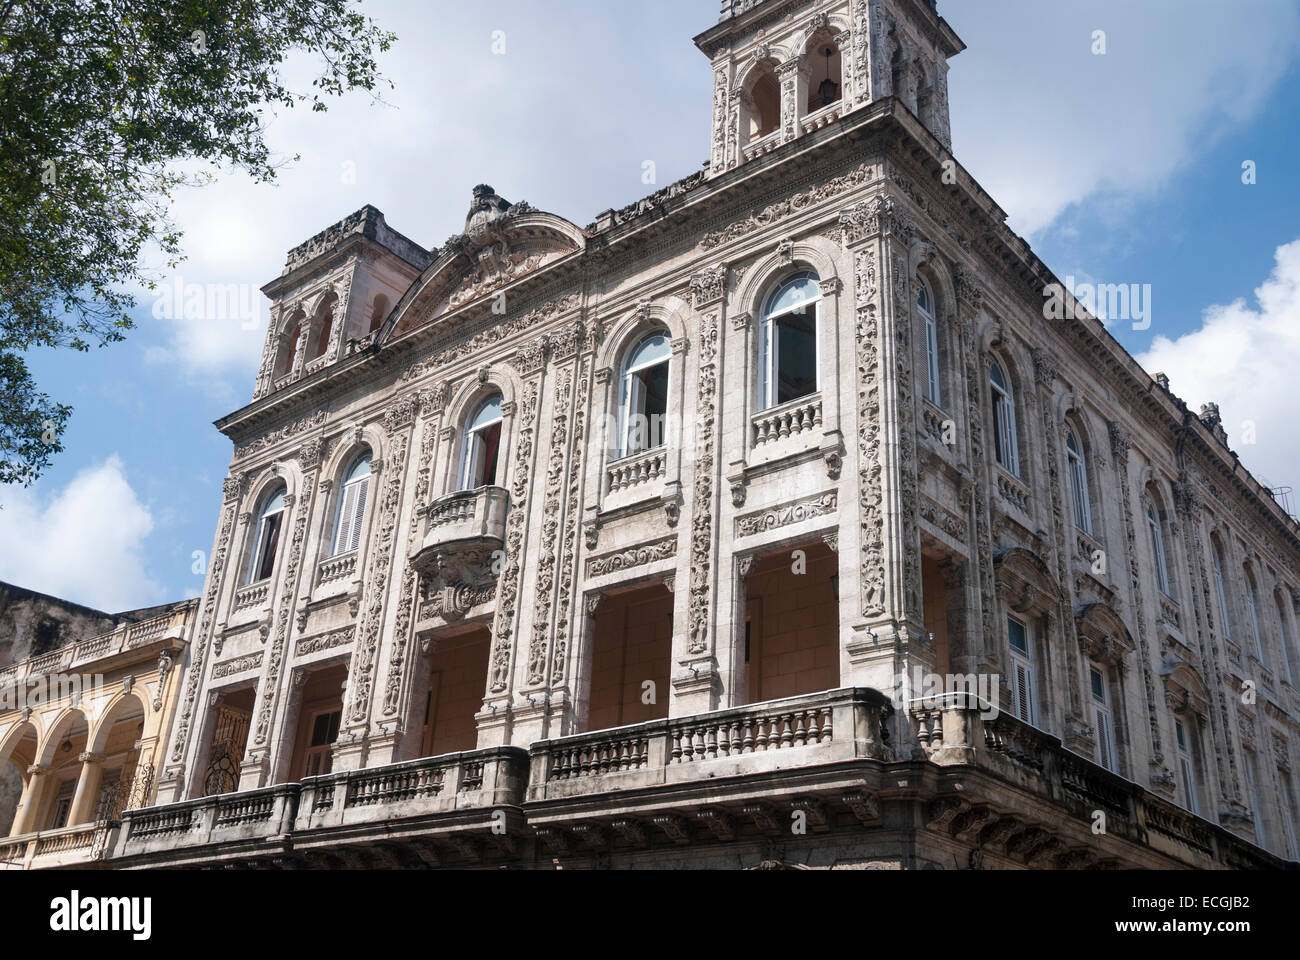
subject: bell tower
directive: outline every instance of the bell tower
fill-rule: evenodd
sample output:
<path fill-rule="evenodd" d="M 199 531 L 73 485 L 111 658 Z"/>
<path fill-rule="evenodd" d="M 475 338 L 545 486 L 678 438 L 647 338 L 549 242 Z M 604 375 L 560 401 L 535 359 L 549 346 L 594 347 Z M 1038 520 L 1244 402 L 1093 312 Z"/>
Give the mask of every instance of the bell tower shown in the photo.
<path fill-rule="evenodd" d="M 868 104 L 895 95 L 947 149 L 951 149 L 947 80 L 948 60 L 966 47 L 938 13 L 934 0 L 723 0 L 719 24 L 694 39 L 698 47 L 710 58 L 715 75 L 710 176 L 715 176 L 759 157 L 796 138 L 811 133 Z"/>

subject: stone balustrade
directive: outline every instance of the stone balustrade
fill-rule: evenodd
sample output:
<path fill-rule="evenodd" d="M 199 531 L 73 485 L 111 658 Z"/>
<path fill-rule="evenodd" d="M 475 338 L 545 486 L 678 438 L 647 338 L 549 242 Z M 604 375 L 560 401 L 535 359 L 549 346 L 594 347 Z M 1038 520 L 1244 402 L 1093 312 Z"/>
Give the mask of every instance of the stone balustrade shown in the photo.
<path fill-rule="evenodd" d="M 6 838 L 0 842 L 0 870 L 84 867 L 104 859 L 116 840 L 118 827 L 114 822 L 102 821 Z"/>
<path fill-rule="evenodd" d="M 499 747 L 407 762 L 380 768 L 340 772 L 304 780 L 294 827 L 297 831 L 466 810 L 518 805 L 522 800 L 528 769 L 527 753 L 519 747 Z"/>
<path fill-rule="evenodd" d="M 645 453 L 624 458 L 613 463 L 607 468 L 606 475 L 608 493 L 612 494 L 642 486 L 665 478 L 667 473 L 667 452 L 663 447 Z"/>
<path fill-rule="evenodd" d="M 291 832 L 298 807 L 300 784 L 282 784 L 273 787 L 124 812 L 114 857 L 125 857 L 222 843 L 256 841 L 284 835 Z"/>
<path fill-rule="evenodd" d="M 233 610 L 237 612 L 259 606 L 265 603 L 269 596 L 270 588 L 270 580 L 266 580 L 243 587 L 236 591 L 233 601 Z"/>
<path fill-rule="evenodd" d="M 53 674 L 74 672 L 78 669 L 137 649 L 166 638 L 179 636 L 177 629 L 184 621 L 184 612 L 179 610 L 149 620 L 119 626 L 114 632 L 71 643 L 52 651 L 0 668 L 0 687 L 29 679 Z"/>
<path fill-rule="evenodd" d="M 756 414 L 751 420 L 752 440 L 755 447 L 762 447 L 794 436 L 819 430 L 823 422 L 823 404 L 820 396 L 811 399 L 807 398 Z"/>
<path fill-rule="evenodd" d="M 659 785 L 710 777 L 725 777 L 860 758 L 883 759 L 887 754 L 881 717 L 890 709 L 887 699 L 875 690 L 846 689 L 720 711 L 699 716 L 670 719 L 532 744 L 528 796 L 535 801 Z"/>
<path fill-rule="evenodd" d="M 349 578 L 355 574 L 357 565 L 358 553 L 354 551 L 344 555 L 327 558 L 319 563 L 317 575 L 317 586 L 335 582 Z"/>
<path fill-rule="evenodd" d="M 490 553 L 504 545 L 506 521 L 509 511 L 509 492 L 501 487 L 490 486 L 471 491 L 460 491 L 435 501 L 425 509 L 425 533 L 411 555 L 411 562 L 420 570 L 436 573 L 442 561 L 447 559 L 448 551 L 459 552 L 474 550 Z"/>

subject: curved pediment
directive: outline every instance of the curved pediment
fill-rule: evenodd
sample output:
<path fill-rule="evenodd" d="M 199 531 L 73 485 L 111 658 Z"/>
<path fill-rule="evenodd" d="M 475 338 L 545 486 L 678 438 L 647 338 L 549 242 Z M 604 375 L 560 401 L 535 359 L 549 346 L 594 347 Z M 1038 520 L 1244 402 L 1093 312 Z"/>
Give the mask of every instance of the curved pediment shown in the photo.
<path fill-rule="evenodd" d="M 1091 659 L 1105 663 L 1122 663 L 1136 646 L 1124 620 L 1113 608 L 1106 604 L 1094 602 L 1080 608 L 1076 613 L 1076 630 L 1081 651 Z"/>
<path fill-rule="evenodd" d="M 995 556 L 994 560 L 999 590 L 1011 609 L 1024 613 L 1046 609 L 1059 602 L 1062 595 L 1060 588 L 1045 561 L 1035 553 L 1023 547 L 1015 547 Z"/>
<path fill-rule="evenodd" d="M 488 297 L 512 283 L 564 257 L 585 249 L 587 238 L 583 230 L 562 217 L 536 210 L 526 203 L 510 204 L 486 185 L 475 187 L 474 199 L 466 221 L 465 232 L 449 239 L 400 303 L 382 339 L 398 338 L 464 305 Z"/>

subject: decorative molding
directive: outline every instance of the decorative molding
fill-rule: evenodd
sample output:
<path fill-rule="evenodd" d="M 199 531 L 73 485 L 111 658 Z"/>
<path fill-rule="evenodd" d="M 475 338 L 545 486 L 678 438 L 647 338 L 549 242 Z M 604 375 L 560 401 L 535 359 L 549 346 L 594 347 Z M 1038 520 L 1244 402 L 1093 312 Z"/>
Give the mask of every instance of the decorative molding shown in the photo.
<path fill-rule="evenodd" d="M 678 537 L 675 535 L 655 541 L 629 548 L 625 550 L 587 559 L 586 576 L 592 578 L 605 576 L 668 560 L 676 556 L 678 548 Z"/>
<path fill-rule="evenodd" d="M 765 509 L 736 519 L 735 532 L 738 538 L 750 537 L 812 519 L 837 513 L 839 505 L 839 495 L 837 491 L 830 491 Z"/>

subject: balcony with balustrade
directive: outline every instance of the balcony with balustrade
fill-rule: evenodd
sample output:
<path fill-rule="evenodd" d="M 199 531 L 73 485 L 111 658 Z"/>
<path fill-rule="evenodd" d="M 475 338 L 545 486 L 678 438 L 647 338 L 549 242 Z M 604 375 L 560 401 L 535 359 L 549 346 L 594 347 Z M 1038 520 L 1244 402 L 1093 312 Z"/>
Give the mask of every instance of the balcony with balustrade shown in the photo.
<path fill-rule="evenodd" d="M 504 545 L 506 520 L 509 512 L 509 492 L 501 487 L 487 486 L 476 490 L 456 492 L 433 502 L 423 511 L 424 533 L 410 559 L 415 568 L 432 575 L 438 575 L 440 568 L 451 558 L 477 554 L 489 556 Z"/>

